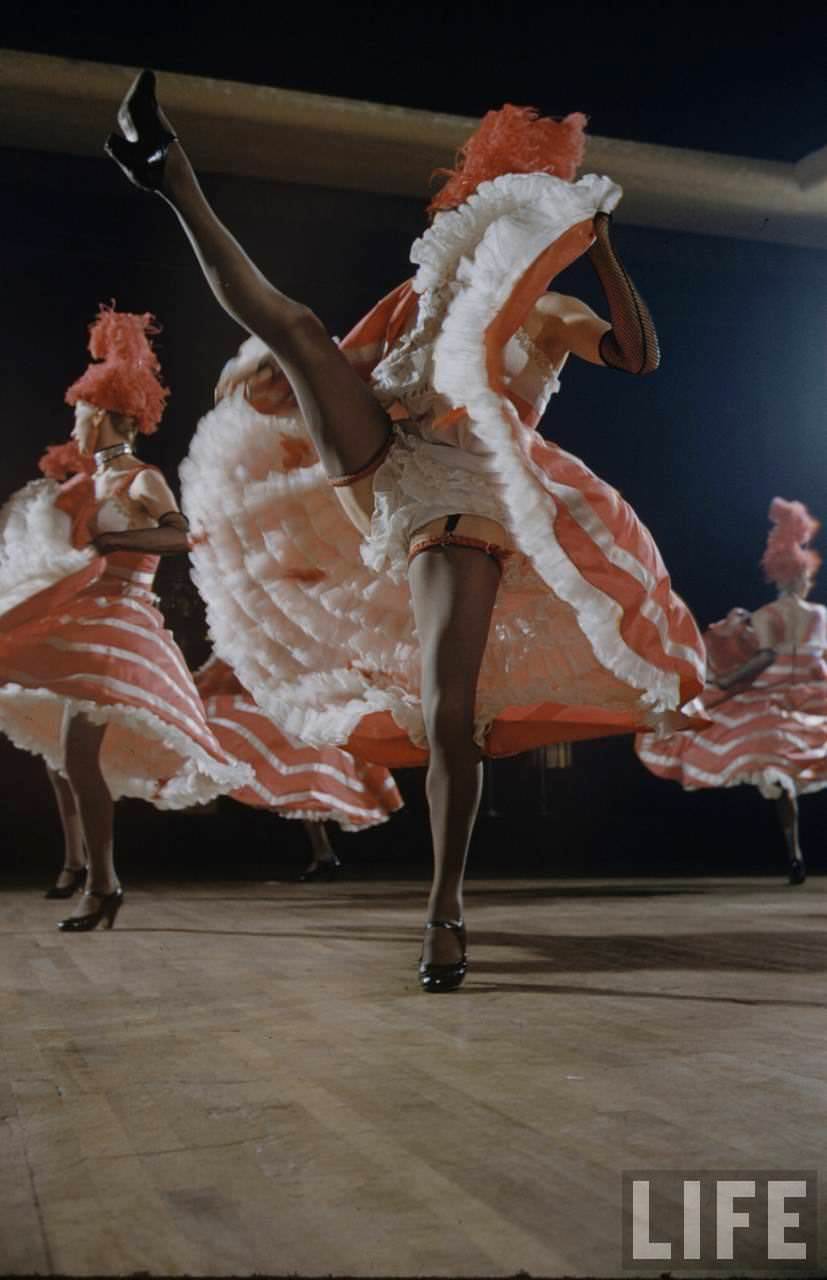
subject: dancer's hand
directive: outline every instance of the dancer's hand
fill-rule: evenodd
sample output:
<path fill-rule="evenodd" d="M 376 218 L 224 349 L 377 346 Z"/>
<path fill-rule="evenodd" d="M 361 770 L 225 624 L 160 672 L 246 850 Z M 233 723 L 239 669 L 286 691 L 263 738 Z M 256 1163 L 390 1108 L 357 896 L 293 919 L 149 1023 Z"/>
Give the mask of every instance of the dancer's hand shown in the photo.
<path fill-rule="evenodd" d="M 274 414 L 283 408 L 290 395 L 289 386 L 274 357 L 270 353 L 253 361 L 245 362 L 231 362 L 225 369 L 215 389 L 215 403 L 242 387 L 245 400 L 258 412 L 264 415 Z"/>
<path fill-rule="evenodd" d="M 215 389 L 215 402 L 233 393 L 238 387 L 253 381 L 263 386 L 276 375 L 275 359 L 269 351 L 262 354 L 260 343 L 255 345 L 259 348 L 247 354 L 243 347 L 237 357 L 229 361 L 223 370 Z"/>
<path fill-rule="evenodd" d="M 92 540 L 91 545 L 100 556 L 106 556 L 110 554 L 115 550 L 114 541 L 115 535 L 111 533 L 100 533 Z"/>

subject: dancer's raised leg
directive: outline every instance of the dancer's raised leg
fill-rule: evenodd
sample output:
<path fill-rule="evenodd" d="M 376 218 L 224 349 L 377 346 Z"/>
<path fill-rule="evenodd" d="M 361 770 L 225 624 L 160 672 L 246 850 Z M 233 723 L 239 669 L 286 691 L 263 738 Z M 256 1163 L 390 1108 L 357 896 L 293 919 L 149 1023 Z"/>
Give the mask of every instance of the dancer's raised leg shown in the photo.
<path fill-rule="evenodd" d="M 430 756 L 426 785 L 433 843 L 434 878 L 428 905 L 428 919 L 460 923 L 463 918 L 462 885 L 467 853 L 480 799 L 482 780 L 481 753 L 473 738 L 477 683 L 501 574 L 497 561 L 475 548 L 448 545 L 424 551 L 412 560 L 409 576 L 422 659 L 421 697 Z M 462 952 L 461 940 L 453 930 L 437 929 L 427 931 L 422 955 L 425 963 L 456 964 Z"/>
<path fill-rule="evenodd" d="M 382 450 L 390 437 L 390 421 L 368 386 L 359 379 L 312 310 L 282 293 L 266 279 L 210 208 L 181 144 L 155 102 L 153 73 L 145 72 L 137 79 L 120 110 L 119 121 L 136 140 L 130 141 L 113 134 L 106 148 L 135 184 L 156 190 L 171 204 L 179 218 L 214 295 L 228 313 L 272 350 L 290 383 L 310 435 L 331 478 L 361 473 Z"/>

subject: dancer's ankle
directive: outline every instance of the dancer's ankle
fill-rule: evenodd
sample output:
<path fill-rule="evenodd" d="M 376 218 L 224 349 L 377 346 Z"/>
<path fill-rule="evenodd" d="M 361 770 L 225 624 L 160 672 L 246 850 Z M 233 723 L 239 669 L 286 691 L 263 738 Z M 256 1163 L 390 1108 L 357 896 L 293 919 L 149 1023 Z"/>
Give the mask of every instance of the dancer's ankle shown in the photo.
<path fill-rule="evenodd" d="M 454 890 L 450 891 L 443 890 L 432 893 L 428 901 L 427 920 L 444 920 L 459 923 L 463 922 L 463 901 L 461 891 Z"/>
<path fill-rule="evenodd" d="M 86 890 L 86 894 L 93 894 L 97 896 L 113 894 L 120 887 L 120 883 L 116 875 L 112 873 L 104 876 L 94 877 L 90 871 L 87 879 Z"/>

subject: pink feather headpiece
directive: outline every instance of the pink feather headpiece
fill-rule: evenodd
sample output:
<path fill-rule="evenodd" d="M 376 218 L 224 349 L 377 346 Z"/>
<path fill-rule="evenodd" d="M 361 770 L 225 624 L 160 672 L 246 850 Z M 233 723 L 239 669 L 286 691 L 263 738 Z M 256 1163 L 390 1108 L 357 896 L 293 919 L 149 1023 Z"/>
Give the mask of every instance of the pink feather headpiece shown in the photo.
<path fill-rule="evenodd" d="M 461 205 L 482 182 L 507 174 L 547 173 L 572 182 L 583 157 L 587 117 L 581 113 L 573 113 L 560 120 L 541 116 L 535 108 L 505 104 L 501 109 L 488 111 L 477 129 L 459 150 L 455 169 L 439 169 L 435 175 L 446 176 L 446 181 L 430 202 L 427 210 L 431 214 Z"/>
<path fill-rule="evenodd" d="M 770 504 L 769 517 L 774 527 L 770 531 L 765 552 L 761 562 L 766 578 L 780 589 L 789 586 L 803 577 L 814 578 L 821 563 L 821 556 L 807 546 L 819 529 L 819 522 L 812 517 L 803 503 L 775 497 Z"/>
<path fill-rule="evenodd" d="M 161 419 L 169 392 L 159 381 L 160 365 L 148 336 L 159 332 L 153 316 L 119 312 L 102 304 L 96 319 L 90 327 L 89 349 L 94 359 L 82 376 L 68 388 L 65 398 L 68 404 L 73 405 L 82 400 L 99 408 L 136 419 L 141 434 L 155 433 Z"/>

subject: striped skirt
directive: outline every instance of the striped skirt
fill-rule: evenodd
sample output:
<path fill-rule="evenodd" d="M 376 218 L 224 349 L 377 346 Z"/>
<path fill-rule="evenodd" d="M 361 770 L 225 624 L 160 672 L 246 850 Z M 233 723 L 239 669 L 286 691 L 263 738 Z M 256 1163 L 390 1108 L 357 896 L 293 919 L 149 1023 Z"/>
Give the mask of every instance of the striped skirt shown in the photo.
<path fill-rule="evenodd" d="M 101 749 L 100 765 L 113 798 L 128 796 L 146 799 L 161 808 L 187 808 L 243 786 L 252 776 L 247 766 L 227 755 L 208 725 L 203 706 L 184 658 L 165 624 L 152 589 L 157 557 L 119 553 L 90 561 L 85 567 L 27 598 L 0 618 L 0 728 L 18 747 L 42 756 L 52 769 L 64 770 L 63 735 L 68 718 L 78 715 L 107 726 Z"/>
<path fill-rule="evenodd" d="M 241 803 L 273 810 L 283 817 L 336 822 L 346 831 L 357 831 L 383 823 L 404 804 L 391 774 L 381 766 L 361 763 L 339 748 L 315 748 L 290 742 L 261 711 L 224 662 L 214 658 L 196 675 L 196 686 L 203 699 L 210 728 L 228 754 L 251 766 L 255 779 L 231 794 Z"/>

